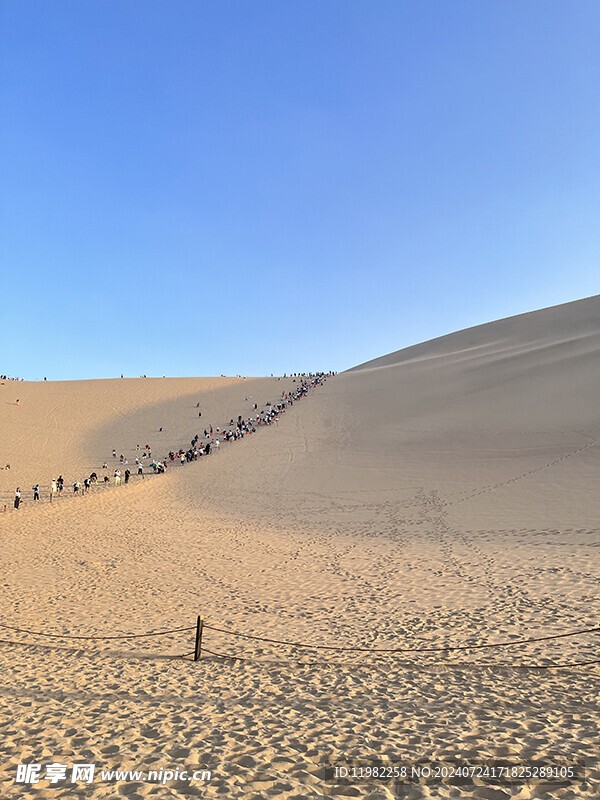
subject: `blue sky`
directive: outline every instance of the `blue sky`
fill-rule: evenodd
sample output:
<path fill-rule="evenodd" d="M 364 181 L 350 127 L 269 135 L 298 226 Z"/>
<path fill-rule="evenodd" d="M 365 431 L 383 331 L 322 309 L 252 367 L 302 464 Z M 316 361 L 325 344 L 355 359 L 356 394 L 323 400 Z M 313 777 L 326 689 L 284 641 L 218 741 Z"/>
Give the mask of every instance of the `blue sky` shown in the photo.
<path fill-rule="evenodd" d="M 1 0 L 0 7 L 0 251 L 2 278 L 2 374 L 54 379 L 149 375 L 271 374 L 308 369 L 342 369 L 402 347 L 472 325 L 598 293 L 600 242 L 600 4 L 595 0 L 431 0 L 354 2 L 350 0 L 143 0 Z"/>

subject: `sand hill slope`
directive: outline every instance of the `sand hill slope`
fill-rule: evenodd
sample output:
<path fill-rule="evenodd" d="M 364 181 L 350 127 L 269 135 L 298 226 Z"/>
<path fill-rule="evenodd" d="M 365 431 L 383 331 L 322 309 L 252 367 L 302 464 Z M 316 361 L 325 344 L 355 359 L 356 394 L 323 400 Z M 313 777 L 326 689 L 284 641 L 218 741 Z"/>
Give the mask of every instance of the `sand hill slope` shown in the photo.
<path fill-rule="evenodd" d="M 600 426 L 600 296 L 496 322 L 407 349 L 337 376 L 277 432 L 260 442 L 266 449 L 248 475 L 241 470 L 235 479 L 257 502 L 244 497 L 244 509 L 255 505 L 257 513 L 266 513 L 265 493 L 278 495 L 277 513 L 302 498 L 304 514 L 310 514 L 311 504 L 302 492 L 322 496 L 325 503 L 333 499 L 378 500 L 425 487 L 435 492 L 458 513 L 469 496 L 468 515 L 501 515 L 507 525 L 581 520 L 594 525 L 600 511 L 594 487 L 597 475 Z M 220 473 L 211 471 L 213 499 L 219 498 Z M 237 502 L 230 496 L 221 506 Z"/>
<path fill-rule="evenodd" d="M 0 591 L 4 625 L 54 633 L 106 635 L 192 626 L 198 611 L 206 614 L 205 648 L 243 660 L 205 654 L 199 665 L 177 656 L 190 651 L 193 631 L 140 640 L 45 640 L 5 629 L 0 686 L 4 763 L 2 797 L 312 797 L 331 796 L 320 769 L 327 755 L 373 760 L 385 753 L 407 763 L 416 758 L 597 758 L 599 666 L 553 669 L 553 665 L 598 660 L 598 634 L 499 649 L 369 655 L 351 648 L 431 647 L 512 641 L 598 625 L 600 416 L 599 410 L 600 298 L 596 297 L 465 331 L 393 354 L 337 376 L 288 409 L 279 422 L 198 462 L 122 487 L 0 515 L 4 578 Z M 182 446 L 198 431 L 197 401 L 215 425 L 292 387 L 291 379 L 204 384 L 190 379 L 179 384 L 141 381 L 38 386 L 19 384 L 20 408 L 6 407 L 5 415 L 39 404 L 17 433 L 10 431 L 11 474 L 28 481 L 43 468 L 51 476 L 68 458 L 74 472 L 104 460 L 114 447 L 132 460 L 137 442 L 165 447 L 154 439 L 161 425 Z M 212 768 L 213 777 L 207 786 L 175 780 L 160 788 L 142 779 L 62 787 L 43 782 L 27 790 L 13 782 L 17 763 L 36 760 L 40 763 L 93 761 L 103 768 Z M 597 797 L 598 775 L 572 787 L 482 787 L 412 786 L 405 797 Z M 45 435 L 43 426 L 56 429 L 57 401 L 68 404 L 73 396 L 79 409 L 77 435 Z M 229 636 L 214 627 L 282 640 L 350 648 L 344 651 L 308 650 Z M 389 789 L 371 782 L 333 793 L 372 798 L 393 797 Z M 27 441 L 45 459 L 19 459 Z"/>
<path fill-rule="evenodd" d="M 31 497 L 30 486 L 39 482 L 45 497 L 52 479 L 62 474 L 69 488 L 75 479 L 81 480 L 93 470 L 101 472 L 102 463 L 109 460 L 111 475 L 116 463 L 111 457 L 113 448 L 130 456 L 130 464 L 139 453 L 134 448 L 150 443 L 157 458 L 181 446 L 188 447 L 190 438 L 212 422 L 216 425 L 252 408 L 254 394 L 262 403 L 271 394 L 280 394 L 281 381 L 275 379 L 219 378 L 161 378 L 58 382 L 0 382 L 0 468 L 10 464 L 11 469 L 0 469 L 0 499 L 9 504 L 16 486 L 23 488 L 25 501 Z"/>

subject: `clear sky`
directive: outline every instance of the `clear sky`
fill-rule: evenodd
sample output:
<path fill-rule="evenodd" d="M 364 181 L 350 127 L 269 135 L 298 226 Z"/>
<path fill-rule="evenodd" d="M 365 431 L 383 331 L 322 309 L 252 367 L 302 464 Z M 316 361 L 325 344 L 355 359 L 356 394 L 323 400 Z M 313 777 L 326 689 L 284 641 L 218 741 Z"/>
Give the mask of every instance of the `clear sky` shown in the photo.
<path fill-rule="evenodd" d="M 134 0 L 0 0 L 0 266 L 2 277 L 0 374 L 53 379 L 151 375 L 273 374 L 313 369 L 341 369 L 462 327 L 600 293 L 600 1 L 590 0 Z"/>

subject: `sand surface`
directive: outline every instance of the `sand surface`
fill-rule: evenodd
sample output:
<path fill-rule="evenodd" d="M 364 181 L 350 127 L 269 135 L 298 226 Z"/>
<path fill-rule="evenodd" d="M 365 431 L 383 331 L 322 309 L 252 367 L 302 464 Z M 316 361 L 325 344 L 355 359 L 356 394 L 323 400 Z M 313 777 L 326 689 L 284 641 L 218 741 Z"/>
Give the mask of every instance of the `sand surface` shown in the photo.
<path fill-rule="evenodd" d="M 179 657 L 193 650 L 193 629 L 148 639 L 102 641 L 42 638 L 4 629 L 1 635 L 0 712 L 3 762 L 0 797 L 394 797 L 391 787 L 372 783 L 337 788 L 323 782 L 323 758 L 359 759 L 365 765 L 384 756 L 406 763 L 419 759 L 598 759 L 600 666 L 551 667 L 600 659 L 600 633 L 494 649 L 368 655 L 358 650 L 311 650 L 228 636 L 213 627 L 281 640 L 357 648 L 424 648 L 512 641 L 594 627 L 599 625 L 600 475 L 600 297 L 485 325 L 399 352 L 330 379 L 286 411 L 279 422 L 202 460 L 130 484 L 32 507 L 30 485 L 63 474 L 67 483 L 112 459 L 112 447 L 133 461 L 137 444 L 151 443 L 154 454 L 188 444 L 192 435 L 277 398 L 294 385 L 291 379 L 149 379 L 0 385 L 0 460 L 12 465 L 0 473 L 0 492 L 8 505 L 16 484 L 25 489 L 22 509 L 0 514 L 2 624 L 41 632 L 98 636 L 194 627 L 197 613 L 206 616 L 202 662 Z M 98 769 L 211 769 L 209 783 L 127 781 L 17 785 L 16 765 L 95 762 Z M 591 770 L 588 780 L 564 788 L 412 785 L 402 797 L 540 798 L 598 797 L 598 774 Z"/>

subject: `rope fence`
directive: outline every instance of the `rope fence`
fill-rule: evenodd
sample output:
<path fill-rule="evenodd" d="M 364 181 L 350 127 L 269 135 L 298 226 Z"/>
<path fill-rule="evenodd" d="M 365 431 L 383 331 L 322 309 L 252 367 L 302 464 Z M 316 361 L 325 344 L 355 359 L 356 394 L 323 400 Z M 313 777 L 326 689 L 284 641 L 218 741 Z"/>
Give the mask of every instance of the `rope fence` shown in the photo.
<path fill-rule="evenodd" d="M 600 633 L 600 626 L 549 635 L 523 638 L 507 641 L 420 647 L 374 647 L 319 644 L 297 641 L 282 640 L 224 628 L 204 623 L 204 616 L 198 616 L 195 625 L 140 633 L 129 633 L 114 635 L 90 635 L 53 633 L 22 628 L 0 623 L 0 628 L 15 633 L 36 637 L 85 641 L 104 641 L 142 639 L 185 633 L 195 632 L 194 647 L 192 651 L 177 655 L 178 659 L 193 657 L 193 661 L 200 661 L 203 652 L 214 657 L 238 661 L 261 663 L 259 659 L 241 655 L 217 652 L 203 646 L 204 631 L 211 631 L 233 639 L 250 640 L 280 647 L 312 651 L 351 652 L 377 656 L 384 655 L 428 653 L 446 653 L 460 651 L 471 651 L 495 648 L 507 648 Z M 600 664 L 600 659 L 553 664 L 473 663 L 469 666 L 488 667 L 504 667 L 538 669 L 547 669 L 570 668 Z M 324 661 L 312 662 L 300 662 L 300 663 L 325 666 L 330 662 Z M 28 642 L 0 640 L 0 642 L 8 644 L 32 644 Z M 298 664 L 295 660 L 287 658 L 291 663 Z M 450 665 L 444 661 L 444 666 Z"/>
<path fill-rule="evenodd" d="M 495 643 L 487 643 L 471 645 L 462 645 L 439 647 L 402 648 L 371 648 L 356 646 L 339 646 L 310 644 L 273 639 L 223 629 L 207 625 L 203 626 L 208 629 L 232 636 L 299 648 L 317 649 L 335 651 L 350 651 L 374 653 L 406 653 L 429 652 L 444 652 L 512 646 L 575 636 L 590 633 L 600 632 L 600 627 L 598 627 L 560 634 Z"/>
<path fill-rule="evenodd" d="M 141 638 L 146 638 L 193 630 L 196 626 L 138 634 L 127 634 L 112 636 L 89 636 L 66 634 L 55 634 L 18 628 L 9 626 L 0 622 L 0 627 L 15 632 L 23 633 L 35 636 L 43 636 L 53 638 L 85 640 L 109 640 Z"/>
<path fill-rule="evenodd" d="M 480 668 L 501 668 L 524 669 L 536 670 L 557 669 L 561 669 L 600 664 L 600 659 L 577 662 L 543 665 L 535 664 L 516 664 L 508 662 L 484 663 L 478 662 L 467 666 L 478 666 Z M 256 663 L 256 661 L 250 658 L 242 656 L 214 652 L 204 647 L 204 652 L 208 653 L 216 657 L 237 661 Z M 328 662 L 294 662 L 294 666 L 324 666 Z M 360 662 L 350 662 L 354 665 L 357 663 L 366 664 L 365 660 Z M 454 666 L 463 667 L 467 665 L 463 663 Z"/>

